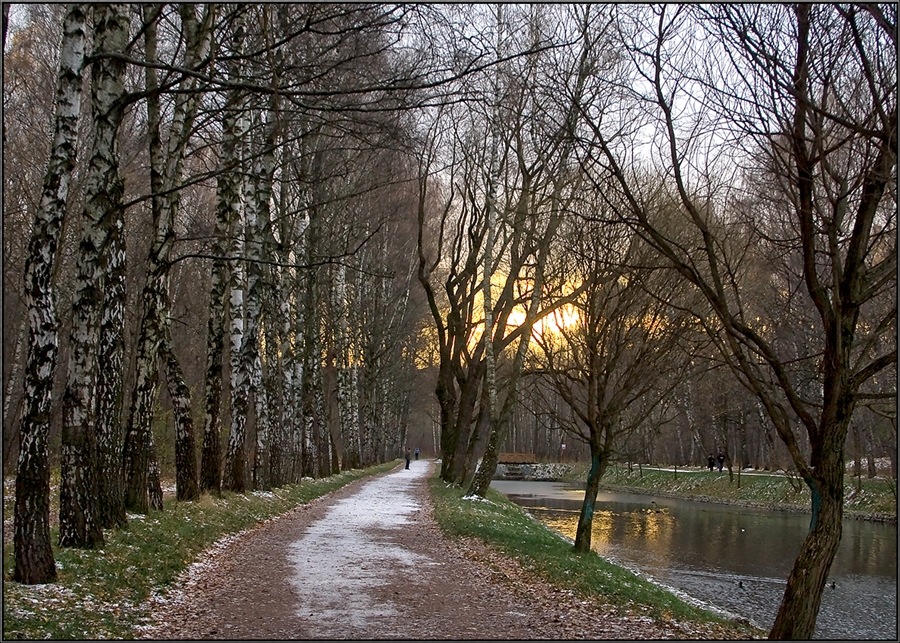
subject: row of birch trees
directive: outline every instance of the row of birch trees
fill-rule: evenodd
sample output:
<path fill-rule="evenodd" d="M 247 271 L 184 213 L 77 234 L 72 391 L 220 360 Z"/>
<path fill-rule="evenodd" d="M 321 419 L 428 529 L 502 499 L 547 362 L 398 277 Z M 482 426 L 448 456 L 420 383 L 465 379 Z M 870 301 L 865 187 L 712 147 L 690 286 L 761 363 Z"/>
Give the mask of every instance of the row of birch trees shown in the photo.
<path fill-rule="evenodd" d="M 389 50 L 413 23 L 409 8 L 368 5 L 175 4 L 36 5 L 3 45 L 11 80 L 3 133 L 23 152 L 28 140 L 50 152 L 41 175 L 32 168 L 31 183 L 14 187 L 3 218 L 22 222 L 19 234 L 31 236 L 22 258 L 21 396 L 3 426 L 19 428 L 14 531 L 16 581 L 44 583 L 55 577 L 49 521 L 51 434 L 59 435 L 59 546 L 97 548 L 103 544 L 103 529 L 125 527 L 128 513 L 162 509 L 163 494 L 155 432 L 164 398 L 173 420 L 176 498 L 187 502 L 208 491 L 263 489 L 398 458 L 406 437 L 415 344 L 414 235 L 415 192 L 399 179 L 413 167 L 408 158 L 412 73 L 423 73 L 418 61 Z M 49 56 L 47 36 L 60 39 L 54 71 L 54 120 L 36 131 L 22 126 L 32 115 L 33 54 Z M 7 156 L 6 164 L 41 163 Z"/>
<path fill-rule="evenodd" d="M 174 421 L 177 498 L 188 501 L 204 491 L 256 489 L 392 458 L 404 447 L 415 366 L 432 362 L 442 479 L 484 496 L 501 452 L 527 407 L 586 444 L 592 461 L 575 547 L 587 551 L 598 484 L 609 462 L 677 448 L 701 459 L 712 442 L 731 456 L 729 427 L 753 421 L 812 492 L 811 528 L 791 572 L 771 634 L 775 638 L 812 638 L 825 582 L 841 537 L 846 440 L 863 412 L 896 430 L 896 8 L 892 5 L 476 5 L 408 6 L 308 4 L 216 5 L 70 5 L 51 24 L 63 24 L 61 46 L 51 57 L 25 29 L 3 45 L 8 66 L 4 133 L 24 162 L 13 170 L 32 190 L 10 187 L 3 227 L 18 230 L 22 302 L 13 302 L 21 338 L 21 413 L 4 404 L 4 426 L 19 426 L 15 540 L 17 580 L 40 583 L 54 575 L 47 523 L 51 422 L 61 426 L 60 545 L 94 546 L 130 512 L 162 506 L 153 427 L 162 393 Z M 36 106 L 51 104 L 27 73 L 43 63 L 56 74 L 53 135 L 40 162 L 25 163 L 28 134 L 48 130 Z M 713 427 L 700 427 L 700 412 L 714 407 Z"/>

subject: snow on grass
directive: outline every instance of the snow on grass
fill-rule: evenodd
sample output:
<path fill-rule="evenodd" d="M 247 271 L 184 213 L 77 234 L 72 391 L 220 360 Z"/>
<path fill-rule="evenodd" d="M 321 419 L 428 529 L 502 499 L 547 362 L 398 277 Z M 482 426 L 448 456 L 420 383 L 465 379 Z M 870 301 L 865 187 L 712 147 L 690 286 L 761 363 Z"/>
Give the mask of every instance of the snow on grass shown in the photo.
<path fill-rule="evenodd" d="M 493 505 L 494 503 L 486 498 L 481 497 L 476 494 L 470 494 L 462 497 L 461 500 L 465 501 L 482 502 Z"/>

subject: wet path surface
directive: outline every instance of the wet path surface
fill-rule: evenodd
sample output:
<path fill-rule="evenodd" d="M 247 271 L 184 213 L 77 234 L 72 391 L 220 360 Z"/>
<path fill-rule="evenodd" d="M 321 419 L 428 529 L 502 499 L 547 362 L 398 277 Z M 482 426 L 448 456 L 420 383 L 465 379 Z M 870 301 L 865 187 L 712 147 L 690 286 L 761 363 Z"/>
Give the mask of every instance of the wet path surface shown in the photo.
<path fill-rule="evenodd" d="M 626 639 L 690 638 L 682 631 L 668 632 L 644 618 L 614 616 L 609 609 L 582 601 L 525 575 L 515 562 L 495 555 L 475 542 L 459 545 L 446 541 L 433 520 L 426 482 L 434 465 L 429 461 L 418 461 L 378 477 L 356 481 L 327 496 L 220 543 L 194 564 L 166 597 L 151 606 L 155 621 L 141 631 L 144 639 L 567 639 L 575 638 Z M 695 632 L 695 638 L 708 638 L 704 632 Z"/>
<path fill-rule="evenodd" d="M 435 592 L 434 579 L 453 576 L 447 568 L 451 563 L 437 555 L 432 546 L 436 537 L 418 493 L 430 468 L 426 462 L 413 462 L 409 470 L 402 469 L 368 482 L 355 493 L 334 503 L 322 519 L 312 524 L 299 539 L 290 544 L 288 553 L 293 569 L 291 584 L 299 598 L 297 614 L 305 624 L 304 631 L 312 638 L 364 638 L 368 636 L 411 638 L 422 637 L 424 632 L 447 631 L 450 614 L 446 613 L 461 589 L 448 585 Z"/>

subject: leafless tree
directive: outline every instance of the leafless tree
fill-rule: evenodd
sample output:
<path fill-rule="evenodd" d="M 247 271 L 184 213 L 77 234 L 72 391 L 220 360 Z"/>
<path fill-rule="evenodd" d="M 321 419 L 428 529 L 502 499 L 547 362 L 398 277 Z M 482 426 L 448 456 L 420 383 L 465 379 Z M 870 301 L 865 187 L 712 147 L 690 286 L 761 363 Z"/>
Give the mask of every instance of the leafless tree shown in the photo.
<path fill-rule="evenodd" d="M 896 36 L 895 9 L 885 6 L 800 5 L 723 7 L 698 12 L 705 32 L 698 29 L 692 8 L 659 7 L 621 10 L 618 23 L 633 61 L 634 76 L 613 90 L 627 94 L 618 123 L 590 115 L 596 139 L 584 164 L 617 180 L 616 208 L 707 301 L 716 315 L 707 327 L 721 354 L 744 384 L 759 399 L 812 495 L 811 529 L 794 564 L 770 637 L 811 638 L 824 587 L 841 535 L 845 441 L 852 414 L 876 375 L 896 361 L 896 344 L 877 341 L 896 332 L 896 310 L 863 326 L 860 318 L 882 292 L 896 291 L 896 213 L 893 177 L 896 160 L 896 69 L 892 62 Z M 806 343 L 785 348 L 767 316 L 747 314 L 743 258 L 776 246 L 783 256 L 799 258 L 797 281 L 781 284 L 773 275 L 767 285 L 772 296 L 796 296 L 812 304 L 814 325 L 805 327 Z M 679 238 L 658 224 L 658 213 L 670 207 L 647 191 L 646 166 L 655 161 L 669 202 L 674 199 L 689 235 Z M 764 184 L 769 206 L 749 212 L 740 208 L 745 195 Z M 728 230 L 745 229 L 748 217 L 753 224 L 752 247 Z M 802 453 L 800 433 L 809 439 L 810 455 Z M 815 387 L 806 386 L 809 372 L 815 372 Z"/>
<path fill-rule="evenodd" d="M 538 337 L 535 363 L 572 413 L 574 435 L 588 444 L 592 461 L 573 547 L 579 551 L 590 551 L 593 512 L 600 481 L 610 461 L 621 457 L 628 437 L 647 423 L 652 410 L 660 406 L 685 377 L 690 363 L 690 337 L 702 331 L 688 310 L 685 293 L 679 294 L 679 285 L 670 272 L 655 266 L 654 252 L 626 227 L 608 224 L 593 224 L 580 220 L 566 237 L 565 254 L 571 257 L 569 280 L 587 284 L 582 295 L 571 304 L 574 320 L 556 316 L 560 323 Z"/>

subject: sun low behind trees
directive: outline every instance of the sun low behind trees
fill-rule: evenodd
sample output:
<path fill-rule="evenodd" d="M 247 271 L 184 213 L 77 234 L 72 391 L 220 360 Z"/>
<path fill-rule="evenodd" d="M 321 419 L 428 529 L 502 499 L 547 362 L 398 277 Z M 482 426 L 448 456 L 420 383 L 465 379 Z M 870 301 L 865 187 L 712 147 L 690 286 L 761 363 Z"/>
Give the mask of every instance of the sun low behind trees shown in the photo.
<path fill-rule="evenodd" d="M 22 8 L 5 47 L 4 352 L 4 463 L 17 450 L 16 578 L 29 583 L 53 578 L 48 513 L 50 464 L 62 466 L 60 545 L 97 546 L 105 529 L 125 525 L 126 512 L 161 507 L 160 460 L 171 452 L 179 501 L 206 491 L 262 489 L 397 457 L 410 434 L 417 391 L 431 386 L 441 478 L 484 496 L 504 444 L 518 443 L 526 423 L 547 443 L 561 433 L 584 444 L 593 461 L 575 547 L 588 550 L 597 484 L 611 460 L 704 464 L 709 453 L 722 450 L 730 471 L 748 464 L 792 470 L 813 490 L 812 525 L 791 575 L 772 636 L 809 639 L 840 532 L 845 453 L 896 452 L 896 17 L 893 5 L 708 6 L 514 5 L 144 4 Z"/>
<path fill-rule="evenodd" d="M 580 7 L 491 9 L 483 15 L 484 41 L 493 45 L 501 61 L 516 39 L 536 38 L 556 44 L 524 61 L 502 62 L 483 79 L 481 107 L 436 123 L 421 158 L 419 272 L 438 331 L 437 363 L 444 479 L 483 494 L 483 472 L 491 476 L 497 440 L 506 431 L 505 403 L 516 400 L 523 372 L 557 382 L 555 408 L 568 408 L 574 425 L 588 402 L 594 416 L 616 415 L 615 391 L 597 388 L 575 397 L 577 345 L 600 331 L 585 307 L 555 356 L 523 361 L 538 316 L 570 302 L 552 284 L 572 283 L 569 293 L 577 298 L 592 282 L 564 265 L 593 221 L 624 229 L 651 252 L 632 264 L 622 261 L 618 285 L 644 283 L 643 296 L 663 299 L 666 327 L 686 330 L 668 349 L 659 388 L 650 386 L 651 374 L 625 388 L 625 395 L 640 393 L 644 422 L 617 437 L 613 428 L 581 432 L 596 458 L 607 436 L 619 454 L 643 456 L 653 445 L 652 424 L 669 425 L 676 415 L 686 416 L 694 462 L 715 446 L 746 463 L 745 435 L 733 436 L 754 414 L 764 435 L 777 434 L 790 466 L 813 491 L 811 530 L 792 571 L 772 634 L 779 639 L 812 636 L 824 585 L 840 536 L 845 445 L 853 418 L 892 417 L 891 440 L 896 441 L 896 390 L 883 387 L 896 373 L 896 146 L 896 11 L 889 6 Z M 693 417 L 712 368 L 736 378 L 725 386 L 754 404 L 722 400 L 714 417 L 713 440 L 702 440 Z M 618 334 L 597 344 L 585 377 L 614 380 L 617 363 L 598 361 L 626 344 L 636 355 L 641 350 L 625 331 L 640 327 L 625 314 Z M 661 271 L 676 278 L 661 293 L 648 276 Z M 679 373 L 679 352 L 697 367 L 690 376 Z M 553 225 L 560 213 L 575 224 L 566 232 Z M 542 227 L 523 225 L 522 213 L 541 218 Z M 608 325 L 617 317 L 614 306 L 599 319 Z M 593 256 L 601 256 L 605 244 L 592 244 Z M 517 306 L 519 324 L 506 323 Z M 588 497 L 582 517 L 592 514 Z"/>

